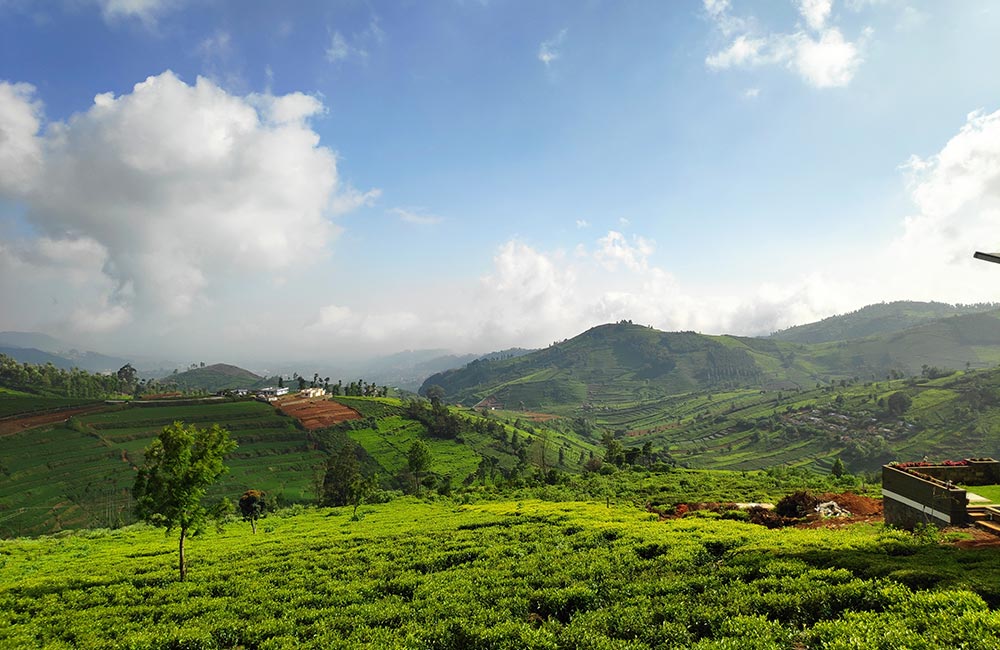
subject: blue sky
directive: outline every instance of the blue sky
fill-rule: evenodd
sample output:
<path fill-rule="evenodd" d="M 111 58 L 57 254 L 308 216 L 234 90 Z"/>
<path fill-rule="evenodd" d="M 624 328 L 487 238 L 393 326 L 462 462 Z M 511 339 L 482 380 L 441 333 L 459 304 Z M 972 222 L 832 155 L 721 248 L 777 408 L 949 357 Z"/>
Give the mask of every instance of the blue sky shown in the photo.
<path fill-rule="evenodd" d="M 599 323 L 626 318 L 663 329 L 759 334 L 886 299 L 927 299 L 957 302 L 1000 300 L 997 270 L 970 258 L 975 248 L 1000 249 L 1000 82 L 993 69 L 1000 58 L 1000 8 L 993 2 L 936 3 L 899 0 L 832 0 L 661 2 L 502 2 L 498 1 L 254 3 L 166 0 L 0 1 L 0 291 L 7 308 L 0 313 L 0 329 L 44 331 L 101 350 L 237 361 L 291 358 L 338 358 L 425 347 L 481 352 L 511 346 L 543 346 Z"/>

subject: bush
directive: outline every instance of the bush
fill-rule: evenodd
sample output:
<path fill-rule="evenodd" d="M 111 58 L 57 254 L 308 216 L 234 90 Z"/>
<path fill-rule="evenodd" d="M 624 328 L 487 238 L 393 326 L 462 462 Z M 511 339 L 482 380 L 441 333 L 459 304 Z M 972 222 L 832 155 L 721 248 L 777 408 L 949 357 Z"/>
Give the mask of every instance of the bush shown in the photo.
<path fill-rule="evenodd" d="M 776 504 L 775 513 L 781 517 L 798 518 L 804 517 L 811 513 L 820 500 L 806 491 L 797 491 L 783 498 Z"/>

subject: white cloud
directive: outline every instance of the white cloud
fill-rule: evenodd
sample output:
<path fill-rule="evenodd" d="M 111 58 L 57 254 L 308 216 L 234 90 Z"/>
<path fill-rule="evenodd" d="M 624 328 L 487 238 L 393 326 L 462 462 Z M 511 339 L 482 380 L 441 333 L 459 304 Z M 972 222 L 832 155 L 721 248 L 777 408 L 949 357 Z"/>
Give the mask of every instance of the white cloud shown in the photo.
<path fill-rule="evenodd" d="M 326 57 L 329 62 L 334 63 L 346 60 L 350 57 L 352 50 L 344 37 L 339 31 L 335 31 L 331 36 L 330 44 L 326 50 Z"/>
<path fill-rule="evenodd" d="M 810 28 L 816 31 L 821 31 L 824 27 L 832 11 L 832 0 L 801 0 L 799 6 L 799 10 Z"/>
<path fill-rule="evenodd" d="M 435 215 L 425 214 L 422 210 L 409 208 L 397 208 L 390 209 L 389 212 L 396 215 L 404 222 L 416 225 L 435 225 L 443 222 L 443 218 Z"/>
<path fill-rule="evenodd" d="M 818 88 L 845 86 L 850 82 L 863 60 L 860 54 L 857 44 L 845 41 L 839 30 L 834 28 L 824 31 L 818 41 L 803 35 L 798 37 L 794 63 L 801 76 L 812 85 Z"/>
<path fill-rule="evenodd" d="M 584 229 L 589 227 L 590 225 L 588 221 L 584 220 L 580 219 L 582 220 L 576 220 L 576 227 L 579 229 Z"/>
<path fill-rule="evenodd" d="M 370 47 L 384 44 L 386 35 L 380 24 L 379 16 L 373 14 L 364 30 L 355 33 L 349 38 L 338 30 L 331 31 L 330 42 L 325 52 L 327 61 L 331 63 L 339 63 L 354 58 L 362 60 L 368 59 Z"/>
<path fill-rule="evenodd" d="M 112 22 L 122 19 L 135 18 L 148 25 L 154 24 L 159 16 L 177 4 L 176 0 L 97 0 L 105 21 Z"/>
<path fill-rule="evenodd" d="M 760 93 L 760 89 L 755 87 L 745 89 L 743 94 L 744 98 L 749 99 L 756 99 Z"/>
<path fill-rule="evenodd" d="M 338 202 L 356 203 L 367 199 L 340 196 L 335 153 L 319 144 L 319 136 L 307 123 L 324 109 L 317 99 L 304 94 L 235 96 L 202 77 L 190 86 L 169 71 L 136 84 L 130 94 L 98 94 L 89 109 L 38 133 L 40 108 L 25 87 L 0 86 L 0 125 L 19 146 L 17 154 L 0 158 L 0 178 L 9 179 L 8 167 L 40 155 L 39 165 L 24 165 L 17 187 L 0 186 L 3 194 L 26 205 L 26 218 L 48 238 L 39 249 L 58 245 L 71 252 L 73 242 L 99 247 L 105 257 L 101 273 L 113 282 L 104 299 L 76 312 L 91 315 L 103 328 L 126 322 L 130 311 L 146 316 L 183 316 L 209 301 L 215 285 L 243 274 L 280 271 L 322 255 L 339 230 L 328 218 Z"/>
<path fill-rule="evenodd" d="M 736 66 L 753 66 L 768 62 L 772 59 L 772 55 L 764 53 L 769 44 L 768 40 L 763 38 L 752 38 L 747 35 L 741 35 L 732 42 L 729 47 L 706 58 L 706 64 L 712 69 L 725 69 Z"/>
<path fill-rule="evenodd" d="M 839 29 L 828 25 L 833 9 L 833 0 L 800 0 L 799 10 L 806 23 L 806 27 L 793 32 L 781 32 L 765 33 L 756 28 L 756 21 L 752 19 L 737 19 L 729 14 L 729 4 L 709 7 L 706 1 L 706 10 L 716 27 L 728 42 L 727 46 L 707 56 L 705 62 L 710 69 L 721 70 L 740 67 L 749 68 L 767 65 L 782 65 L 797 72 L 804 81 L 817 88 L 843 87 L 849 84 L 863 61 L 863 50 L 871 34 L 870 28 L 865 28 L 856 41 L 847 41 Z"/>
<path fill-rule="evenodd" d="M 552 38 L 542 42 L 539 48 L 538 54 L 538 58 L 547 68 L 554 61 L 561 57 L 561 48 L 567 36 L 567 29 L 562 29 Z"/>
<path fill-rule="evenodd" d="M 363 207 L 369 207 L 375 204 L 381 195 L 381 190 L 377 188 L 362 192 L 345 183 L 339 193 L 333 197 L 330 206 L 330 213 L 334 216 L 342 215 L 353 211 Z"/>
<path fill-rule="evenodd" d="M 615 231 L 609 231 L 607 235 L 598 240 L 599 247 L 593 256 L 605 269 L 613 271 L 617 269 L 619 263 L 631 270 L 641 270 L 647 268 L 647 258 L 654 252 L 654 243 L 639 236 L 634 236 L 631 245 L 623 234 Z"/>
<path fill-rule="evenodd" d="M 43 110 L 42 104 L 34 98 L 35 88 L 29 84 L 0 82 L 0 194 L 18 196 L 30 191 L 32 185 L 38 173 L 42 160 L 41 142 L 37 136 L 40 129 Z"/>

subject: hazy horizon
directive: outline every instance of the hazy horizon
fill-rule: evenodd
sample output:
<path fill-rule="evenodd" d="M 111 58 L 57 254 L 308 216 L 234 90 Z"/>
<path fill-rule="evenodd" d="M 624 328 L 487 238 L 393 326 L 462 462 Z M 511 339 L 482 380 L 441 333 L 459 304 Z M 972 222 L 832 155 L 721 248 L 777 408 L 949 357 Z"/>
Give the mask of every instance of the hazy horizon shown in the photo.
<path fill-rule="evenodd" d="M 662 4 L 481 2 L 249 5 L 156 0 L 32 3 L 0 2 L 0 299 L 0 330 L 42 332 L 104 354 L 231 363 L 362 359 L 406 350 L 443 349 L 459 354 L 548 345 L 600 324 L 624 319 L 661 329 L 757 336 L 883 301 L 922 300 L 959 303 L 1000 302 L 1000 269 L 972 259 L 974 250 L 1000 250 L 1000 87 L 991 66 L 1000 54 L 1000 6 L 985 1 L 954 4 L 892 0 L 800 0 L 782 3 L 717 0 Z"/>

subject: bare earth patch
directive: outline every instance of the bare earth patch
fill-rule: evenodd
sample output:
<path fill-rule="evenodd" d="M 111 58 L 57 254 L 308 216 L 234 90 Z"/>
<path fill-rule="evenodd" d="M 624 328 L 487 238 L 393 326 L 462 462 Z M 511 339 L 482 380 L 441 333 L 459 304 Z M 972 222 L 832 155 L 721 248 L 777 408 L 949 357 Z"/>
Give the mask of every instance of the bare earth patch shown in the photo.
<path fill-rule="evenodd" d="M 102 410 L 106 407 L 102 404 L 80 407 L 76 407 L 38 415 L 27 415 L 0 421 L 0 436 L 14 434 L 25 430 L 63 422 L 72 416 L 90 413 Z"/>
<path fill-rule="evenodd" d="M 298 420 L 304 428 L 310 431 L 327 427 L 346 421 L 360 419 L 362 415 L 352 408 L 336 402 L 321 398 L 301 398 L 297 396 L 292 396 L 279 399 L 274 405 L 282 413 Z"/>

